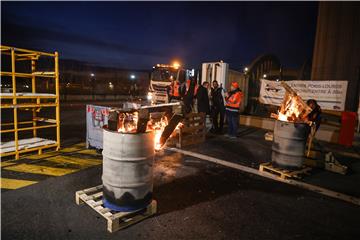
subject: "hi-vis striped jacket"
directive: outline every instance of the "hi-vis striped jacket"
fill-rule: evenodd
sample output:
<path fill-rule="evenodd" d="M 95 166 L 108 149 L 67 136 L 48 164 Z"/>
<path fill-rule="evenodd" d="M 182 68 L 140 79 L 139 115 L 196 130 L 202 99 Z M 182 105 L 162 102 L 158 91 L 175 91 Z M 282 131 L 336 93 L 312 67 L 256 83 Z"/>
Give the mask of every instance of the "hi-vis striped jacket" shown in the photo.
<path fill-rule="evenodd" d="M 243 94 L 239 89 L 237 90 L 236 90 L 232 93 L 226 99 L 226 110 L 227 110 L 235 112 L 239 112 L 240 108 L 240 105 L 243 98 Z"/>

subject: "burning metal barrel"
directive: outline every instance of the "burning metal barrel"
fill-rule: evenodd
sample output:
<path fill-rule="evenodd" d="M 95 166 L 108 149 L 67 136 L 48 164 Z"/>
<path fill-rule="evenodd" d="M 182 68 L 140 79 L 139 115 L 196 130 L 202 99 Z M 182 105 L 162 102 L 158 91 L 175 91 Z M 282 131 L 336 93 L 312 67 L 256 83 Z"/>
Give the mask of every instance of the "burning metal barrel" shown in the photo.
<path fill-rule="evenodd" d="M 154 131 L 148 131 L 144 133 L 123 133 L 109 130 L 104 128 L 103 133 L 103 173 L 102 177 L 103 185 L 103 200 L 105 207 L 117 211 L 132 211 L 146 207 L 152 201 L 153 181 L 153 163 L 155 140 Z"/>
<path fill-rule="evenodd" d="M 294 169 L 301 168 L 303 164 L 306 144 L 306 142 L 308 135 L 308 124 L 304 123 L 285 122 L 285 121 L 276 120 L 275 123 L 274 134 L 274 138 L 272 148 L 272 160 L 274 164 L 280 167 L 288 169 Z"/>

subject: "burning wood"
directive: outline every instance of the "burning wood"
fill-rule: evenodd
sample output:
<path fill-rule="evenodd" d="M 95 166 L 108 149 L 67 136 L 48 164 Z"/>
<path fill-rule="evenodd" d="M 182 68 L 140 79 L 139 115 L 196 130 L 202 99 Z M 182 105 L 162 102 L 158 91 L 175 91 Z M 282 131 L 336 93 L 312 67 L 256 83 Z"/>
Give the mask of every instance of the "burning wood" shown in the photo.
<path fill-rule="evenodd" d="M 137 112 L 132 112 L 134 113 L 120 113 L 118 119 L 118 127 L 117 131 L 123 133 L 135 133 L 137 132 L 138 114 Z"/>
<path fill-rule="evenodd" d="M 130 110 L 116 109 L 110 110 L 108 125 L 109 130 L 115 131 L 123 133 L 131 133 L 133 134 L 150 131 L 154 131 L 155 135 L 155 150 L 159 150 L 163 147 L 167 140 L 175 129 L 181 125 L 182 116 L 178 115 L 173 116 L 169 123 L 168 117 L 164 115 L 159 118 L 151 118 L 150 120 L 150 115 L 147 109 Z"/>
<path fill-rule="evenodd" d="M 307 116 L 312 110 L 302 99 L 292 88 L 283 81 L 282 80 L 281 85 L 285 88 L 286 92 L 278 114 L 271 114 L 271 117 L 275 118 L 282 121 L 295 122 L 307 122 Z"/>

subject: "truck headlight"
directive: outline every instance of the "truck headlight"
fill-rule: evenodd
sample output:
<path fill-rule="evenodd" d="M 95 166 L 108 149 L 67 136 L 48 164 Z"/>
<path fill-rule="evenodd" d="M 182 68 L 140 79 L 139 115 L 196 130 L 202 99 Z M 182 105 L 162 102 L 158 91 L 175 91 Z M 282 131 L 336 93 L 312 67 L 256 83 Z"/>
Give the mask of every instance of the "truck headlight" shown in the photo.
<path fill-rule="evenodd" d="M 152 92 L 148 92 L 147 96 L 147 100 L 152 100 L 153 98 L 153 96 Z"/>

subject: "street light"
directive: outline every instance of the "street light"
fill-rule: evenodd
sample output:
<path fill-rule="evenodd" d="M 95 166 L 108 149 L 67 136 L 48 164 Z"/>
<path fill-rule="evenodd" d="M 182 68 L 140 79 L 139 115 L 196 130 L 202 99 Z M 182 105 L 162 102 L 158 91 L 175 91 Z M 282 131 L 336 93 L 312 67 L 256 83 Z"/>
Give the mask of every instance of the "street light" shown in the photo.
<path fill-rule="evenodd" d="M 130 79 L 135 79 L 135 75 L 133 74 L 131 74 L 130 77 Z"/>
<path fill-rule="evenodd" d="M 245 74 L 248 70 L 248 67 L 245 67 L 244 70 Z"/>
<path fill-rule="evenodd" d="M 93 77 L 96 75 L 93 73 L 91 73 L 90 76 Z"/>

